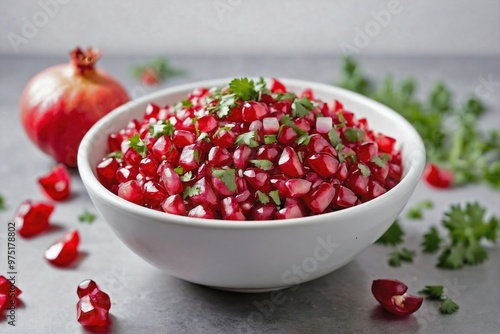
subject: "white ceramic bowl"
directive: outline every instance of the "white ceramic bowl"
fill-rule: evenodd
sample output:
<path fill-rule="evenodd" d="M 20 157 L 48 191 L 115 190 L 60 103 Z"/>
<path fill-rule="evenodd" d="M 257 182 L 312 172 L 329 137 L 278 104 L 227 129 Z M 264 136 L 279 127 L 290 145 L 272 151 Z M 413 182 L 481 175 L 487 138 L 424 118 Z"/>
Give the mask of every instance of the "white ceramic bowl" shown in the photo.
<path fill-rule="evenodd" d="M 403 157 L 403 180 L 387 193 L 362 205 L 336 212 L 303 218 L 274 221 L 231 221 L 191 218 L 163 213 L 133 204 L 116 196 L 99 183 L 95 175 L 95 167 L 105 154 L 108 134 L 124 127 L 132 118 L 141 118 L 148 103 L 172 104 L 183 99 L 195 88 L 219 86 L 228 83 L 230 79 L 211 80 L 166 89 L 132 101 L 116 109 L 93 126 L 83 139 L 78 155 L 78 165 L 81 177 L 96 208 L 118 237 L 134 252 L 148 262 L 174 276 L 192 282 L 221 289 L 248 292 L 259 292 L 283 288 L 308 281 L 332 272 L 350 261 L 380 237 L 400 214 L 414 190 L 423 170 L 425 162 L 425 151 L 423 143 L 415 129 L 401 116 L 385 106 L 358 94 L 333 86 L 305 81 L 284 79 L 282 81 L 290 91 L 299 92 L 306 88 L 312 88 L 316 97 L 329 101 L 337 99 L 358 116 L 367 118 L 372 129 L 396 138 Z"/>

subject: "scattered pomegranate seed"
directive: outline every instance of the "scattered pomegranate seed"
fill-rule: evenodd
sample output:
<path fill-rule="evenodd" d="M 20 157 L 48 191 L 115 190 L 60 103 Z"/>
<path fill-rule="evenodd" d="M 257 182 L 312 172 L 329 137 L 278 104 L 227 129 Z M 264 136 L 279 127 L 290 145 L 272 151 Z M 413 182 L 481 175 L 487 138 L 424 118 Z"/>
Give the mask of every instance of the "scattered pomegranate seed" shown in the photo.
<path fill-rule="evenodd" d="M 44 193 L 50 198 L 57 201 L 61 201 L 67 199 L 70 194 L 70 183 L 71 179 L 69 173 L 64 165 L 59 164 L 48 174 L 38 179 L 39 184 L 41 185 Z"/>
<path fill-rule="evenodd" d="M 24 237 L 31 237 L 40 233 L 46 229 L 49 225 L 49 218 L 55 208 L 52 204 L 40 202 L 36 203 L 32 203 L 29 199 L 21 204 L 16 213 L 14 217 L 15 223 L 18 229 L 19 234 Z"/>
<path fill-rule="evenodd" d="M 47 249 L 45 253 L 45 258 L 51 263 L 57 266 L 66 266 L 70 264 L 77 257 L 78 253 L 78 247 L 80 239 L 79 234 L 77 230 L 72 230 L 65 234 L 62 238 Z"/>
<path fill-rule="evenodd" d="M 396 315 L 406 316 L 415 312 L 419 309 L 423 302 L 423 298 L 418 296 L 408 295 L 406 292 L 408 288 L 405 284 L 397 280 L 391 279 L 379 279 L 373 281 L 371 290 L 373 295 L 385 310 Z"/>
<path fill-rule="evenodd" d="M 189 94 L 186 101 L 170 106 L 147 105 L 143 120 L 134 119 L 123 129 L 108 136 L 108 152 L 122 152 L 103 158 L 96 168 L 97 177 L 106 188 L 132 203 L 173 214 L 199 218 L 235 220 L 261 220 L 294 218 L 340 210 L 358 205 L 382 195 L 396 185 L 402 177 L 401 152 L 395 150 L 395 139 L 373 131 L 365 118 L 358 119 L 338 101 L 327 103 L 315 98 L 314 92 L 308 88 L 298 95 L 289 92 L 279 80 L 271 78 L 266 87 L 262 83 L 240 82 L 220 90 L 198 89 Z M 244 87 L 242 95 L 233 90 Z"/>
<path fill-rule="evenodd" d="M 428 163 L 424 171 L 423 176 L 424 180 L 430 185 L 437 188 L 443 188 L 443 189 L 451 187 L 453 180 L 453 173 L 450 171 L 443 168 L 440 168 L 436 165 L 432 163 Z"/>
<path fill-rule="evenodd" d="M 80 324 L 87 327 L 102 327 L 107 325 L 109 320 L 109 312 L 111 305 L 109 295 L 99 289 L 98 285 L 94 281 L 86 279 L 80 283 L 77 289 L 77 293 L 80 299 L 77 304 L 77 319 Z"/>
<path fill-rule="evenodd" d="M 23 292 L 18 288 L 10 281 L 4 276 L 0 275 L 0 310 L 7 309 L 12 305 L 16 307 L 20 306 L 21 302 L 17 297 Z"/>

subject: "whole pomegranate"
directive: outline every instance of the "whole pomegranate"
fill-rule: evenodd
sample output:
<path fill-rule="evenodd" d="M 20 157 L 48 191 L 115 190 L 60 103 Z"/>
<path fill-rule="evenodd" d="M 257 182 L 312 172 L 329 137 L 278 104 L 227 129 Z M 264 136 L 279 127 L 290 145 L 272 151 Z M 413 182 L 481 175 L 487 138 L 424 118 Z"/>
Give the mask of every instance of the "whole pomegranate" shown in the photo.
<path fill-rule="evenodd" d="M 39 73 L 29 81 L 22 94 L 20 104 L 21 121 L 30 139 L 44 152 L 50 155 L 56 160 L 71 167 L 76 167 L 78 147 L 83 137 L 93 124 L 110 111 L 130 100 L 125 90 L 117 81 L 104 71 L 95 68 L 95 64 L 101 55 L 99 50 L 88 48 L 85 52 L 78 47 L 70 53 L 71 63 L 53 66 Z"/>

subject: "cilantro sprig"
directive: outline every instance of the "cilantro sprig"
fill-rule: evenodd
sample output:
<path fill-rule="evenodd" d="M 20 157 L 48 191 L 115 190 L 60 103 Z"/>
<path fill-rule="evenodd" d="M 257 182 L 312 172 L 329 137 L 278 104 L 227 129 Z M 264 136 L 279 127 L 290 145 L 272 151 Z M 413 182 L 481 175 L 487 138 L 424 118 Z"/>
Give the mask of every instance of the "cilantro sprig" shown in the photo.
<path fill-rule="evenodd" d="M 135 134 L 135 135 L 129 138 L 129 143 L 132 148 L 143 157 L 145 157 L 148 149 L 144 142 L 140 137 L 139 134 Z"/>
<path fill-rule="evenodd" d="M 389 228 L 376 242 L 376 243 L 384 245 L 392 245 L 394 246 L 399 244 L 403 242 L 403 239 L 404 233 L 398 220 L 396 220 Z"/>
<path fill-rule="evenodd" d="M 164 135 L 166 135 L 170 137 L 174 134 L 175 129 L 174 125 L 169 121 L 171 120 L 164 121 L 166 120 L 160 120 L 155 124 L 149 125 L 149 131 L 151 136 L 155 138 L 158 138 Z"/>
<path fill-rule="evenodd" d="M 212 171 L 212 175 L 222 180 L 230 192 L 235 192 L 237 188 L 236 183 L 236 171 L 233 169 L 229 168 L 227 169 L 213 169 Z"/>
<path fill-rule="evenodd" d="M 81 214 L 80 214 L 78 218 L 80 222 L 89 224 L 93 223 L 96 218 L 96 215 L 88 210 L 87 209 Z"/>
<path fill-rule="evenodd" d="M 7 208 L 4 198 L 1 194 L 0 196 L 0 211 L 5 211 Z"/>
<path fill-rule="evenodd" d="M 390 257 L 388 261 L 388 264 L 393 267 L 400 267 L 402 264 L 402 262 L 413 262 L 413 259 L 415 255 L 415 251 L 414 251 L 404 248 L 400 249 L 396 249 L 392 252 L 390 253 Z"/>
<path fill-rule="evenodd" d="M 426 295 L 427 298 L 431 300 L 440 300 L 441 302 L 439 310 L 443 314 L 451 314 L 457 311 L 459 307 L 457 303 L 447 296 L 446 296 L 444 287 L 439 285 L 428 285 L 418 293 Z"/>
<path fill-rule="evenodd" d="M 408 219 L 419 220 L 423 219 L 423 211 L 427 209 L 431 209 L 434 207 L 434 203 L 430 200 L 423 200 L 412 207 L 408 210 L 406 216 Z"/>

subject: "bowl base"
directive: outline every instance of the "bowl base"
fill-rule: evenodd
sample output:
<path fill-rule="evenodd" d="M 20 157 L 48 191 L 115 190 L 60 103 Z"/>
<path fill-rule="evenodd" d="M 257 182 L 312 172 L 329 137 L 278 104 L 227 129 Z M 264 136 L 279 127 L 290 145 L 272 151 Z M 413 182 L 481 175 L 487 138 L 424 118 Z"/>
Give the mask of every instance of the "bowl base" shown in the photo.
<path fill-rule="evenodd" d="M 207 286 L 207 287 L 219 290 L 231 292 L 248 293 L 263 293 L 280 290 L 289 288 L 293 286 L 294 285 L 288 285 L 286 286 L 275 287 L 263 288 L 229 288 L 214 286 Z"/>

